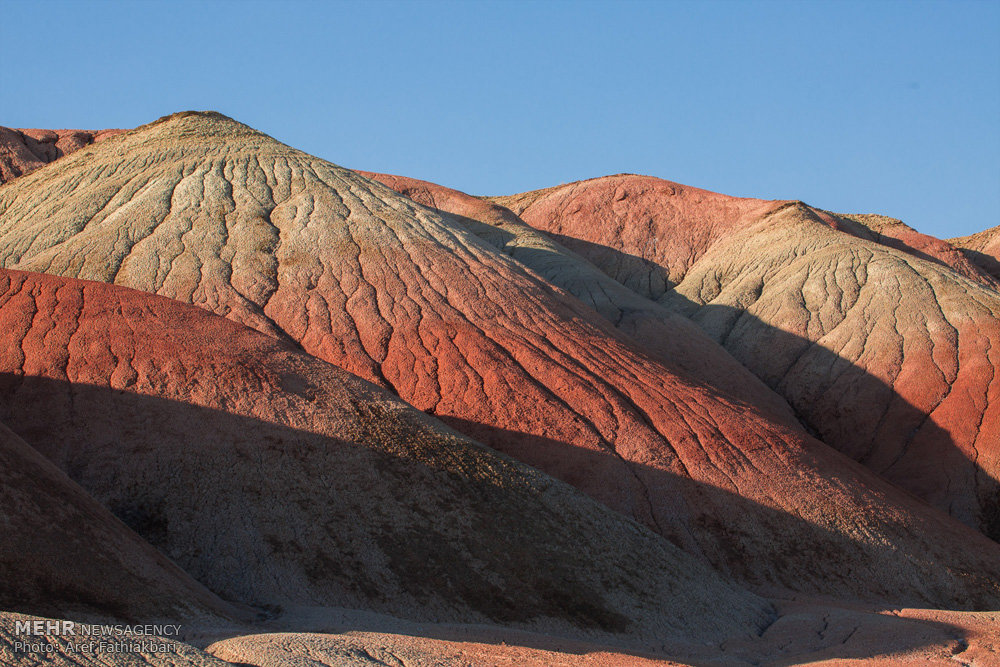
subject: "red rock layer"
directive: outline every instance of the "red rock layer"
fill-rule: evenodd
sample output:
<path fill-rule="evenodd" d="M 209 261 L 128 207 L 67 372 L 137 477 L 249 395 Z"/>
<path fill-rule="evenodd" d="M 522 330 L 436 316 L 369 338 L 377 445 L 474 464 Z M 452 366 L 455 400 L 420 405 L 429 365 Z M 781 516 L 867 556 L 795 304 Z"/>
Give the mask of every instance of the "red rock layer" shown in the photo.
<path fill-rule="evenodd" d="M 782 202 L 731 197 L 651 177 L 624 174 L 505 197 L 492 198 L 497 203 L 507 207 L 530 225 L 553 235 L 555 239 L 592 262 L 608 275 L 647 298 L 658 300 L 679 282 L 694 263 L 718 240 L 780 206 Z"/>
<path fill-rule="evenodd" d="M 958 248 L 974 263 L 991 276 L 1000 280 L 1000 227 L 994 227 L 977 234 L 949 240 L 953 245 Z"/>
<path fill-rule="evenodd" d="M 693 380 L 700 380 L 717 392 L 724 392 L 788 423 L 797 423 L 787 403 L 765 385 L 688 319 L 638 295 L 602 272 L 583 258 L 530 227 L 508 209 L 483 199 L 431 183 L 410 178 L 365 172 L 359 172 L 426 206 L 454 215 L 474 233 L 531 269 L 553 284 L 564 289 L 595 310 L 671 368 Z"/>
<path fill-rule="evenodd" d="M 115 129 L 94 131 L 88 130 L 67 130 L 15 129 L 0 127 L 0 184 L 32 171 L 61 157 L 87 145 L 100 141 L 125 131 Z"/>
<path fill-rule="evenodd" d="M 294 150 L 222 116 L 186 113 L 82 150 L 0 189 L 0 262 L 6 265 L 114 282 L 200 305 L 301 345 L 309 353 L 390 388 L 418 408 L 432 412 L 479 439 L 567 481 L 610 506 L 645 523 L 727 573 L 763 589 L 809 591 L 829 596 L 963 606 L 994 605 L 1000 591 L 1000 547 L 922 505 L 795 428 L 773 422 L 752 406 L 735 402 L 668 369 L 587 307 L 451 220 L 349 171 Z M 729 202 L 713 199 L 732 225 L 771 203 Z"/>

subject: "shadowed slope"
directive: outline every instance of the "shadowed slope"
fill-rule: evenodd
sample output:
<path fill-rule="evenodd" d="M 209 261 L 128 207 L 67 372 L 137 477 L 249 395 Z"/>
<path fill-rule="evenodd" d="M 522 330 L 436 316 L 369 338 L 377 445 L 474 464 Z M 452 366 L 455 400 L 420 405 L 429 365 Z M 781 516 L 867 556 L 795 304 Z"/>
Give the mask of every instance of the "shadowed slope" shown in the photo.
<path fill-rule="evenodd" d="M 973 235 L 949 240 L 952 245 L 959 248 L 969 259 L 987 273 L 1000 281 L 1000 225 Z"/>
<path fill-rule="evenodd" d="M 822 438 L 883 476 L 996 539 L 1000 539 L 1000 383 L 1000 295 L 937 264 L 876 244 L 860 241 L 826 228 L 810 209 L 796 204 L 761 222 L 760 226 L 719 243 L 676 289 L 695 305 L 687 309 L 695 320 L 759 376 L 781 392 Z"/>
<path fill-rule="evenodd" d="M 7 422 L 133 528 L 207 586 L 224 597 L 256 605 L 329 605 L 376 609 L 420 620 L 538 624 L 541 629 L 628 632 L 635 636 L 751 634 L 769 615 L 766 603 L 730 585 L 687 554 L 563 484 L 474 443 L 368 383 L 240 325 L 177 302 L 121 288 L 42 275 L 0 272 L 0 413 Z"/>
<path fill-rule="evenodd" d="M 124 132 L 124 130 L 102 130 L 98 131 L 74 130 L 13 129 L 0 126 L 0 184 L 30 172 L 82 147 Z"/>
<path fill-rule="evenodd" d="M 612 507 L 643 522 L 721 569 L 757 586 L 873 600 L 959 606 L 1000 605 L 1000 547 L 928 509 L 794 428 L 767 420 L 758 410 L 685 380 L 649 356 L 589 308 L 458 224 L 357 174 L 289 148 L 236 122 L 214 114 L 181 114 L 80 151 L 0 188 L 0 261 L 5 265 L 115 282 L 194 303 L 299 344 L 305 351 L 392 389 L 415 406 L 449 420 L 469 434 L 569 482 Z M 733 512 L 733 495 L 746 499 L 745 512 Z M 786 559 L 773 559 L 776 543 L 785 546 Z"/>
<path fill-rule="evenodd" d="M 392 175 L 359 172 L 422 204 L 456 216 L 475 234 L 536 272 L 551 283 L 566 290 L 591 307 L 673 369 L 764 410 L 779 419 L 795 424 L 795 417 L 785 402 L 688 319 L 636 294 L 608 276 L 577 254 L 564 248 L 522 221 L 508 209 L 480 198 L 428 182 Z"/>
<path fill-rule="evenodd" d="M 1 610 L 58 616 L 94 614 L 127 620 L 186 619 L 209 615 L 224 616 L 235 612 L 132 532 L 50 462 L 4 426 L 0 425 L 0 560 L 0 606 Z"/>
<path fill-rule="evenodd" d="M 1000 382 L 995 371 L 1000 360 L 1000 298 L 945 243 L 907 232 L 898 221 L 877 216 L 832 216 L 797 203 L 773 204 L 771 208 L 644 177 L 620 176 L 503 198 L 530 224 L 556 235 L 611 275 L 639 289 L 649 283 L 648 261 L 677 289 L 645 292 L 691 316 L 751 370 L 790 401 L 804 422 L 825 441 L 967 523 L 1000 538 L 1000 401 Z M 879 232 L 881 244 L 864 239 L 874 231 Z M 633 256 L 629 265 L 620 260 L 622 252 Z"/>

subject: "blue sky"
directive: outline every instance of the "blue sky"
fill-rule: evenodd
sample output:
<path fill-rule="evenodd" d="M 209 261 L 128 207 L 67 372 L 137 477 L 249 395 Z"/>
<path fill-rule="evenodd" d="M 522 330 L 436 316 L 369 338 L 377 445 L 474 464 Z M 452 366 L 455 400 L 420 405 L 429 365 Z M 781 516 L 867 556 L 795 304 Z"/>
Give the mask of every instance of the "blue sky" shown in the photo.
<path fill-rule="evenodd" d="M 0 0 L 0 34 L 5 62 L 0 69 L 0 124 L 18 127 L 131 127 L 181 109 L 216 109 L 308 152 L 346 166 L 415 176 L 478 194 L 505 194 L 618 172 L 649 174 L 729 194 L 798 199 L 838 212 L 879 212 L 901 218 L 922 231 L 948 238 L 1000 224 L 1000 2 L 423 2 L 27 2 Z"/>

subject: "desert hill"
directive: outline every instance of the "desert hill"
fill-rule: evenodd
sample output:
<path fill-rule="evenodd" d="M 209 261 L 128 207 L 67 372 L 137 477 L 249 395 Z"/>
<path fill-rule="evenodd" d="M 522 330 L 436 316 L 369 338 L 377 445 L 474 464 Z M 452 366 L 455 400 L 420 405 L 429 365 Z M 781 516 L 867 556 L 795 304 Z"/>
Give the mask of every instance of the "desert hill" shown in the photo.
<path fill-rule="evenodd" d="M 533 226 L 552 235 L 620 281 L 693 319 L 754 373 L 789 401 L 804 423 L 825 442 L 870 467 L 875 472 L 994 538 L 1000 537 L 1000 409 L 996 351 L 1000 340 L 1000 295 L 989 286 L 994 283 L 943 242 L 920 235 L 892 219 L 875 216 L 835 216 L 796 202 L 760 202 L 727 197 L 645 177 L 616 176 L 497 199 Z"/>
<path fill-rule="evenodd" d="M 919 232 L 897 219 L 886 216 L 873 214 L 837 214 L 810 208 L 815 214 L 834 229 L 902 251 L 919 258 L 948 267 L 963 276 L 992 289 L 1000 288 L 1000 282 L 973 259 L 967 256 L 966 252 L 951 241 L 942 240 Z"/>
<path fill-rule="evenodd" d="M 701 380 L 716 392 L 725 392 L 774 416 L 795 423 L 795 418 L 785 401 L 765 385 L 688 319 L 628 289 L 583 258 L 526 224 L 508 209 L 480 198 L 425 181 L 399 176 L 366 172 L 358 172 L 386 185 L 416 202 L 454 216 L 480 238 L 490 243 L 555 285 L 567 291 L 592 308 L 634 340 L 642 341 L 643 349 L 689 378 Z"/>
<path fill-rule="evenodd" d="M 0 408 L 4 421 L 155 547 L 222 598 L 269 610 L 306 606 L 338 606 L 376 610 L 424 621 L 487 622 L 643 636 L 753 634 L 772 614 L 767 603 L 725 581 L 679 549 L 558 482 L 472 442 L 374 386 L 245 327 L 178 302 L 118 287 L 42 275 L 6 271 L 0 274 Z"/>
<path fill-rule="evenodd" d="M 818 664 L 988 664 L 997 656 L 996 613 L 898 609 L 903 605 L 995 609 L 1000 605 L 999 546 L 885 481 L 879 473 L 990 534 L 995 431 L 992 347 L 996 282 L 984 265 L 992 231 L 946 244 L 884 216 L 834 214 L 794 202 L 737 199 L 646 177 L 617 176 L 490 200 L 410 178 L 346 170 L 298 151 L 219 114 L 188 111 L 117 136 L 67 131 L 0 131 L 0 162 L 9 155 L 0 195 L 0 363 L 0 422 L 1 513 L 12 533 L 0 553 L 0 663 L 35 665 L 34 657 L 12 653 L 14 611 L 66 617 L 197 617 L 195 634 L 164 653 L 114 657 L 114 665 L 299 664 Z M 605 508 L 562 482 L 492 450 L 402 402 L 398 397 L 486 443 L 561 478 L 646 527 Z M 64 639 L 48 637 L 58 648 L 46 665 L 106 665 L 109 659 L 69 653 Z"/>
<path fill-rule="evenodd" d="M 32 171 L 63 156 L 90 144 L 98 142 L 125 130 L 102 130 L 98 131 L 72 130 L 12 129 L 0 126 L 0 184 Z"/>

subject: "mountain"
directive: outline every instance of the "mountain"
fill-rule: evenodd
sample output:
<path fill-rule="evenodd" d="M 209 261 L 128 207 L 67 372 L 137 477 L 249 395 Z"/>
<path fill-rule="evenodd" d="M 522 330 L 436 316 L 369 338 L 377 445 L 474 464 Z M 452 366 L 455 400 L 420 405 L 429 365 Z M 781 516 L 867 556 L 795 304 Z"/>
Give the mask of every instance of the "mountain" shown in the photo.
<path fill-rule="evenodd" d="M 884 477 L 995 539 L 1000 539 L 1000 384 L 995 370 L 1000 362 L 1000 298 L 990 277 L 980 272 L 950 245 L 920 235 L 892 219 L 875 216 L 838 216 L 795 202 L 764 202 L 732 198 L 646 177 L 615 176 L 497 199 L 527 222 L 581 254 L 611 276 L 693 320 L 788 402 L 815 435 Z"/>
<path fill-rule="evenodd" d="M 96 280 L 152 292 L 216 312 L 380 385 L 478 440 L 574 485 L 592 497 L 653 529 L 689 553 L 754 589 L 896 604 L 982 608 L 1000 605 L 1000 546 L 936 512 L 764 409 L 734 399 L 667 365 L 588 306 L 469 230 L 467 223 L 417 204 L 381 184 L 286 146 L 220 114 L 182 113 L 84 148 L 0 187 L 0 265 L 11 268 Z M 230 393 L 203 406 L 216 409 L 247 400 L 272 420 L 273 400 L 247 398 L 257 380 L 238 371 Z M 774 203 L 718 201 L 719 211 L 733 218 L 704 239 L 719 237 L 746 217 L 776 210 Z M 109 502 L 126 488 L 88 456 L 81 459 L 97 477 L 84 487 Z M 220 442 L 248 429 L 223 418 L 206 419 L 198 429 L 221 429 Z M 226 575 L 197 570 L 197 554 L 181 565 L 206 582 L 226 581 Z M 176 465 L 195 466 L 192 453 L 179 444 L 172 448 Z M 358 454 L 356 475 L 371 474 L 368 451 Z M 52 442 L 48 455 L 60 461 L 59 445 L 76 426 Z M 411 584 L 443 595 L 430 576 Z M 193 340 L 207 355 L 217 337 Z M 203 567 L 231 567 L 224 558 L 205 559 Z M 412 558 L 421 563 L 437 563 L 417 549 Z M 543 612 L 545 600 L 517 605 Z M 451 497 L 480 497 L 463 487 Z M 219 469 L 220 463 L 209 460 L 196 469 Z M 230 516 L 219 531 L 242 523 Z M 547 514 L 546 531 L 561 525 Z M 396 571 L 406 571 L 413 561 L 405 557 Z M 104 373 L 120 355 L 108 354 Z M 364 423 L 382 423 L 381 411 Z M 23 435 L 42 447 L 29 428 Z M 241 589 L 244 600 L 261 594 Z M 171 359 L 171 347 L 154 358 Z M 388 448 L 396 436 L 377 439 Z M 426 541 L 443 543 L 431 530 Z M 139 524 L 150 510 L 140 506 Z M 203 386 L 220 387 L 215 376 Z M 152 429 L 134 426 L 146 438 Z M 145 534 L 159 530 L 154 520 Z"/>
<path fill-rule="evenodd" d="M 608 276 L 588 261 L 528 225 L 506 208 L 476 197 L 432 183 L 406 177 L 359 171 L 363 175 L 386 185 L 416 202 L 435 209 L 443 215 L 451 214 L 476 235 L 592 308 L 634 340 L 642 341 L 644 350 L 654 354 L 660 362 L 693 380 L 700 380 L 717 392 L 725 392 L 778 418 L 795 424 L 795 417 L 785 401 L 765 385 L 688 319 L 634 292 Z"/>

